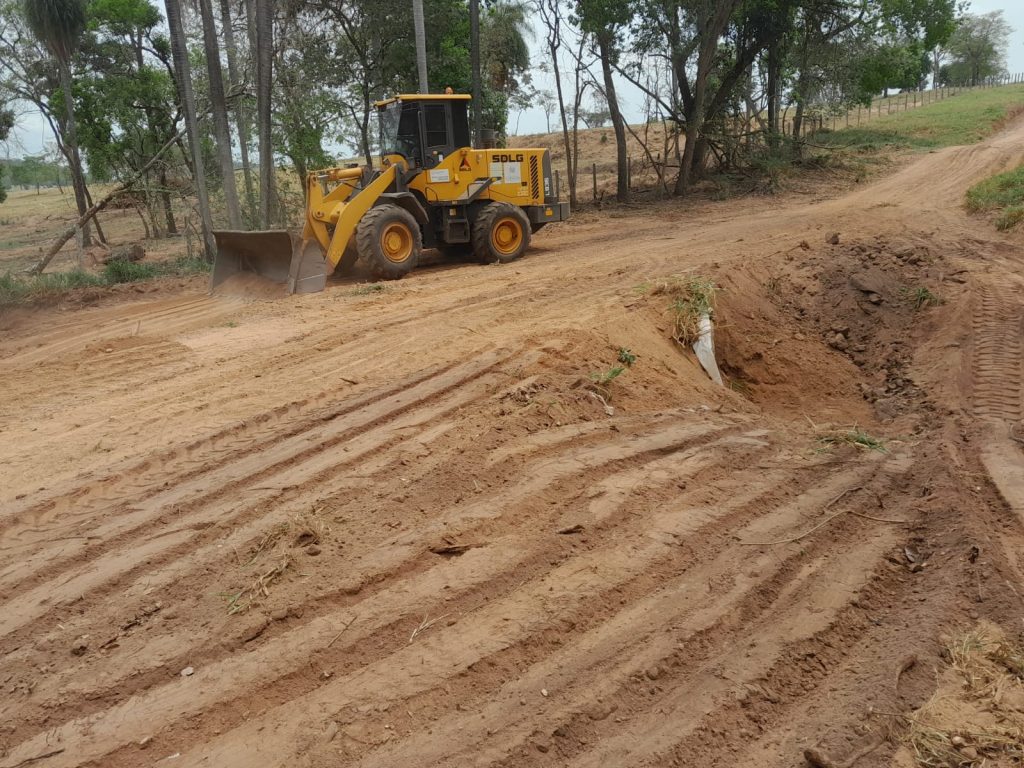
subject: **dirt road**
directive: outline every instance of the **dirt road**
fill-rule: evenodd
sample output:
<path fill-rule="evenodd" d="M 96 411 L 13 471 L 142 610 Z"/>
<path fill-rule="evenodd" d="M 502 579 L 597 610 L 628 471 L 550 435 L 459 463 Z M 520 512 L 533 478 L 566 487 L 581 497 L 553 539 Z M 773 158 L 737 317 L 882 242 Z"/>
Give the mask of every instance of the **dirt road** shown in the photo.
<path fill-rule="evenodd" d="M 437 265 L 377 292 L 341 280 L 319 295 L 265 303 L 188 294 L 77 311 L 8 317 L 0 351 L 0 767 L 123 766 L 797 766 L 811 746 L 840 764 L 889 765 L 897 747 L 882 739 L 893 712 L 909 712 L 931 695 L 943 633 L 985 617 L 1020 632 L 1024 505 L 1021 445 L 1012 439 L 1021 419 L 1022 256 L 1019 243 L 961 212 L 961 194 L 972 181 L 1024 160 L 1024 122 L 984 144 L 926 154 L 894 175 L 830 200 L 752 200 L 586 216 L 539 234 L 528 257 L 512 266 Z M 658 279 L 692 270 L 720 284 L 718 351 L 730 388 L 717 388 L 670 337 L 669 297 L 657 290 Z M 590 377 L 616 366 L 620 347 L 638 357 L 598 398 Z M 848 434 L 852 426 L 885 443 L 880 450 L 820 436 Z"/>

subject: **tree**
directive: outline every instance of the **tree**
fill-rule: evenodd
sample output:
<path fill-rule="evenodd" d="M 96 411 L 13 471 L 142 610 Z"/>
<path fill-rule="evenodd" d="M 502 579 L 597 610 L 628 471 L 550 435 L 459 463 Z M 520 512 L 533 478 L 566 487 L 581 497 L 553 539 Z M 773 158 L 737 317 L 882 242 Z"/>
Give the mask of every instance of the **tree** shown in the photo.
<path fill-rule="evenodd" d="M 216 151 L 221 170 L 221 177 L 229 226 L 233 230 L 241 229 L 241 214 L 234 171 L 230 132 L 217 35 L 211 0 L 198 0 L 203 36 L 203 43 L 209 80 L 210 100 L 216 146 Z"/>
<path fill-rule="evenodd" d="M 274 61 L 276 90 L 280 97 L 278 106 L 274 113 L 274 144 L 290 160 L 304 195 L 306 191 L 305 181 L 308 170 L 330 166 L 334 161 L 324 149 L 325 140 L 339 132 L 338 117 L 345 109 L 340 90 L 329 84 L 338 76 L 334 66 L 335 33 L 315 19 L 298 14 L 281 18 L 277 30 L 278 43 Z M 311 89 L 308 84 L 322 77 L 330 82 L 321 87 Z"/>
<path fill-rule="evenodd" d="M 525 89 L 531 81 L 529 48 L 527 38 L 532 35 L 527 18 L 527 8 L 524 4 L 515 0 L 499 0 L 488 7 L 481 24 L 482 67 L 486 84 L 510 98 Z"/>
<path fill-rule="evenodd" d="M 602 92 L 593 92 L 591 100 L 591 110 L 581 109 L 580 116 L 587 128 L 600 128 L 605 126 L 611 119 L 611 111 L 607 100 Z"/>
<path fill-rule="evenodd" d="M 91 0 L 88 24 L 78 55 L 80 74 L 76 81 L 76 114 L 79 131 L 79 142 L 93 178 L 100 181 L 121 180 L 129 177 L 146 164 L 159 147 L 177 133 L 181 115 L 177 108 L 169 44 L 163 30 L 163 17 L 151 0 Z M 145 175 L 133 198 L 147 234 L 156 237 L 177 232 L 167 176 L 181 165 L 181 155 L 174 153 Z"/>
<path fill-rule="evenodd" d="M 181 109 L 184 116 L 192 164 L 192 172 L 195 185 L 200 218 L 200 229 L 206 258 L 211 262 L 216 254 L 216 248 L 212 234 L 212 221 L 203 156 L 201 152 L 197 109 L 192 84 L 190 63 L 182 24 L 181 9 L 178 0 L 165 0 L 170 37 L 170 41 Z"/>
<path fill-rule="evenodd" d="M 563 0 L 534 0 L 536 9 L 545 28 L 545 38 L 555 81 L 559 112 L 561 120 L 570 204 L 574 209 L 577 205 L 577 130 L 580 104 L 583 90 L 580 86 L 580 66 L 584 37 L 580 35 L 580 49 L 576 59 L 575 75 L 576 87 L 574 94 L 573 127 L 571 134 L 562 77 L 559 56 L 563 43 L 563 27 L 565 20 L 563 13 Z"/>
<path fill-rule="evenodd" d="M 968 14 L 961 18 L 946 47 L 951 61 L 942 71 L 941 78 L 944 83 L 979 85 L 987 79 L 1005 74 L 1007 45 L 1012 29 L 1006 21 L 1002 10 L 980 15 Z"/>
<path fill-rule="evenodd" d="M 617 174 L 617 188 L 616 199 L 620 202 L 627 202 L 630 196 L 625 121 L 619 106 L 613 75 L 619 56 L 619 38 L 624 28 L 633 17 L 627 0 L 577 0 L 577 12 L 582 31 L 592 36 L 598 52 L 603 78 L 603 91 L 608 107 L 616 140 Z"/>
<path fill-rule="evenodd" d="M 275 169 L 272 145 L 272 105 L 273 49 L 273 3 L 269 0 L 255 0 L 255 24 L 256 92 L 260 174 L 260 197 L 259 220 L 261 228 L 268 229 L 277 217 L 277 203 Z"/>
<path fill-rule="evenodd" d="M 234 105 L 244 185 L 249 219 L 254 220 L 256 216 L 256 205 L 249 156 L 249 146 L 250 136 L 247 110 L 245 104 L 245 100 L 241 92 L 241 81 L 238 60 L 238 50 L 233 27 L 230 0 L 220 0 L 221 25 L 224 37 L 228 71 L 228 83 L 234 99 Z"/>
<path fill-rule="evenodd" d="M 554 95 L 549 91 L 540 91 L 537 95 L 537 101 L 545 116 L 546 126 L 546 132 L 551 134 L 551 118 L 559 109 L 559 104 Z"/>
<path fill-rule="evenodd" d="M 14 125 L 14 115 L 13 111 L 4 107 L 0 106 L 0 142 L 7 140 L 10 131 Z M 7 195 L 3 180 L 3 168 L 0 166 L 0 203 L 5 202 Z"/>
<path fill-rule="evenodd" d="M 57 62 L 61 93 L 65 110 L 65 126 L 63 143 L 71 170 L 77 208 L 80 216 L 88 209 L 86 188 L 77 137 L 71 67 L 71 59 L 86 25 L 85 0 L 24 0 L 24 15 L 30 30 L 47 49 Z M 88 245 L 90 240 L 88 229 L 82 229 L 82 245 Z"/>

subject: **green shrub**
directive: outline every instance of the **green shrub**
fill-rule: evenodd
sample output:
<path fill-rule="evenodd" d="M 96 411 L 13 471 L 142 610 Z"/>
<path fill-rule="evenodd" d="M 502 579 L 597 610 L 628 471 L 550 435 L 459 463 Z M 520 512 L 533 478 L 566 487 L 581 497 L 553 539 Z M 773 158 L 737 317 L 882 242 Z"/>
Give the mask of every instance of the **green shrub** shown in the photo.
<path fill-rule="evenodd" d="M 104 267 L 102 274 L 108 284 L 129 283 L 154 278 L 161 272 L 156 265 L 139 262 L 134 262 L 123 259 L 115 259 L 108 262 Z"/>

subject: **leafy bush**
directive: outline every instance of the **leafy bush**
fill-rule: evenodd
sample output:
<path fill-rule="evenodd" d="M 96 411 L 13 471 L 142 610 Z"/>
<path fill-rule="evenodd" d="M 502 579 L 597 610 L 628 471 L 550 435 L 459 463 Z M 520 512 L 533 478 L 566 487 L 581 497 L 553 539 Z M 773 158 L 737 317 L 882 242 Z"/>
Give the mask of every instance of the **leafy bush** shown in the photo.
<path fill-rule="evenodd" d="M 108 284 L 129 283 L 153 278 L 160 274 L 160 269 L 154 264 L 135 262 L 124 259 L 113 259 L 104 266 L 103 275 Z"/>

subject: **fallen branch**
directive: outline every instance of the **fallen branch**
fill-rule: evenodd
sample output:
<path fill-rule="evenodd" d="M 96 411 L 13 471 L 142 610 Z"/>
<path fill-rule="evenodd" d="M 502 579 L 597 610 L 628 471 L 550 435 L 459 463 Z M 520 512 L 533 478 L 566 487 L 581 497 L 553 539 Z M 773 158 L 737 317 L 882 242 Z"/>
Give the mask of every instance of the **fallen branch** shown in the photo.
<path fill-rule="evenodd" d="M 355 614 L 342 628 L 329 642 L 326 647 L 329 648 L 333 645 L 348 628 L 353 624 L 357 617 Z"/>
<path fill-rule="evenodd" d="M 823 527 L 836 518 L 842 515 L 847 514 L 882 523 L 907 525 L 910 521 L 875 517 L 852 510 L 840 510 L 806 531 L 794 537 L 772 541 L 738 542 L 742 545 L 749 546 L 769 546 L 792 543 L 800 540 Z M 845 490 L 825 505 L 823 511 L 828 509 L 848 494 L 859 490 L 863 490 L 863 486 L 857 486 Z"/>
<path fill-rule="evenodd" d="M 118 195 L 131 188 L 160 158 L 169 149 L 184 135 L 186 129 L 182 129 L 159 149 L 142 168 L 137 171 L 124 182 L 116 187 L 109 193 L 89 208 L 77 221 L 61 232 L 41 259 L 33 267 L 28 270 L 28 274 L 37 275 L 42 273 L 56 254 L 74 237 L 76 232 L 81 229 L 97 214 L 102 210 Z"/>

